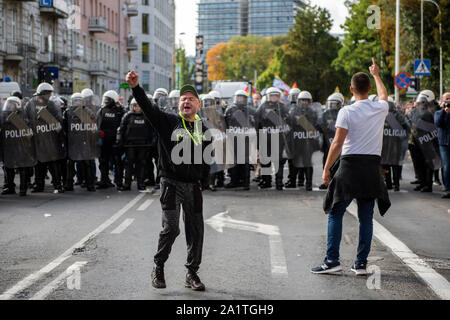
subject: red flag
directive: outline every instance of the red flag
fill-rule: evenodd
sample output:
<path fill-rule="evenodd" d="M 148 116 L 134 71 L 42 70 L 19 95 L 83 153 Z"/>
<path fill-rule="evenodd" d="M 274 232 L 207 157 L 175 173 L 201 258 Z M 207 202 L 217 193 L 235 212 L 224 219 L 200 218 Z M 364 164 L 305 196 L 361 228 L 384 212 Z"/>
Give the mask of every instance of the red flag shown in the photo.
<path fill-rule="evenodd" d="M 298 88 L 297 83 L 298 82 L 295 82 L 292 87 L 293 88 Z"/>

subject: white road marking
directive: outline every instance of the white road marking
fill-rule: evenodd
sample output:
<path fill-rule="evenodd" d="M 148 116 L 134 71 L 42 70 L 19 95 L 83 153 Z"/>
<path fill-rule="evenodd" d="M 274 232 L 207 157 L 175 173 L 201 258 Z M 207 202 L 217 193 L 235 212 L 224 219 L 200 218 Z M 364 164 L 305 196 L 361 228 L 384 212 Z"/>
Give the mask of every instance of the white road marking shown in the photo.
<path fill-rule="evenodd" d="M 234 229 L 254 232 L 264 234 L 269 236 L 269 240 L 271 261 L 271 271 L 273 276 L 278 276 L 287 277 L 288 272 L 286 262 L 282 241 L 282 240 L 278 226 L 264 224 L 244 221 L 237 220 L 233 219 L 229 216 L 228 211 L 217 214 L 204 222 L 208 224 L 221 234 L 223 232 L 223 228 L 226 227 Z"/>
<path fill-rule="evenodd" d="M 152 204 L 154 200 L 152 199 L 148 199 L 150 200 L 146 200 L 137 210 L 138 211 L 144 211 Z"/>
<path fill-rule="evenodd" d="M 62 273 L 54 280 L 34 295 L 30 300 L 43 300 L 60 286 L 71 274 L 68 270 L 79 269 L 88 263 L 85 261 L 80 261 L 82 262 L 77 262 L 72 265 L 66 270 Z"/>
<path fill-rule="evenodd" d="M 450 214 L 450 208 L 448 211 L 448 214 Z"/>
<path fill-rule="evenodd" d="M 53 216 L 50 214 L 44 214 L 44 217 L 47 218 Z"/>
<path fill-rule="evenodd" d="M 446 300 L 450 300 L 450 283 L 433 269 L 423 260 L 415 254 L 402 242 L 398 239 L 379 223 L 373 219 L 374 236 L 386 246 L 391 249 L 393 253 L 397 256 L 411 269 L 415 272 L 417 276 L 423 280 L 430 288 L 433 291 L 442 299 Z M 353 202 L 348 208 L 348 211 L 357 219 L 357 205 Z"/>
<path fill-rule="evenodd" d="M 67 259 L 72 256 L 73 252 L 77 249 L 82 248 L 86 242 L 95 237 L 111 225 L 130 209 L 146 195 L 144 194 L 140 194 L 132 200 L 116 213 L 97 228 L 82 239 L 77 243 L 71 247 L 58 257 L 47 265 L 38 271 L 31 274 L 6 291 L 0 295 L 0 300 L 8 300 L 13 298 L 15 294 L 20 292 L 34 284 L 34 283 L 57 267 Z"/>
<path fill-rule="evenodd" d="M 126 219 L 115 229 L 110 233 L 113 234 L 119 234 L 123 232 L 126 228 L 134 222 L 134 219 Z"/>

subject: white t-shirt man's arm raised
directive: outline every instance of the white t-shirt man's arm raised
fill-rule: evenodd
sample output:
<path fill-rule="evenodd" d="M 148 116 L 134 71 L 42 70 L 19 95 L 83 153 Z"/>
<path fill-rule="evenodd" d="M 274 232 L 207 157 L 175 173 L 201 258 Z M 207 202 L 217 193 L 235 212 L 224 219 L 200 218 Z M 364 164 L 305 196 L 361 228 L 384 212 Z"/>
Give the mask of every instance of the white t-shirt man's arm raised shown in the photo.
<path fill-rule="evenodd" d="M 341 128 L 348 130 L 348 132 L 343 146 L 341 155 L 350 155 L 354 154 L 367 155 L 376 155 L 381 156 L 383 137 L 384 123 L 389 111 L 389 104 L 385 101 L 378 101 L 374 102 L 368 99 L 358 101 L 351 105 L 343 107 L 338 114 L 335 126 Z"/>

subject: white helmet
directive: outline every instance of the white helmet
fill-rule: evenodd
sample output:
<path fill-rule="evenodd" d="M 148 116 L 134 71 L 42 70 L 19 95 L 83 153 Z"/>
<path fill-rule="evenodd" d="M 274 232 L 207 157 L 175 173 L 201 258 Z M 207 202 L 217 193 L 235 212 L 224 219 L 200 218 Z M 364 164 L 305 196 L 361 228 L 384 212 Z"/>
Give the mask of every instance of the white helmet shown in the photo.
<path fill-rule="evenodd" d="M 82 90 L 81 93 L 85 98 L 91 97 L 94 96 L 94 92 L 90 89 L 88 88 L 86 88 Z"/>
<path fill-rule="evenodd" d="M 136 100 L 134 99 L 136 98 L 133 98 L 130 103 L 130 106 L 137 105 L 138 105 Z"/>
<path fill-rule="evenodd" d="M 261 105 L 265 103 L 266 101 L 267 103 L 267 95 L 264 95 L 261 100 Z"/>
<path fill-rule="evenodd" d="M 13 112 L 21 109 L 22 107 L 22 103 L 19 97 L 12 96 L 8 98 L 7 99 L 2 106 L 2 110 L 6 112 Z"/>
<path fill-rule="evenodd" d="M 343 105 L 345 101 L 345 98 L 342 93 L 338 92 L 334 94 L 338 95 L 336 96 L 339 96 L 342 101 Z"/>
<path fill-rule="evenodd" d="M 83 94 L 79 93 L 74 93 L 70 98 L 70 106 L 74 107 L 78 107 L 83 105 L 84 99 L 84 98 Z"/>
<path fill-rule="evenodd" d="M 162 88 L 157 88 L 159 89 L 156 89 L 153 95 L 154 96 L 158 96 L 156 95 L 163 96 L 168 96 L 168 91 L 166 89 Z"/>
<path fill-rule="evenodd" d="M 209 94 L 204 94 L 201 99 L 202 105 L 202 107 L 209 108 L 214 106 L 215 102 L 214 98 Z"/>
<path fill-rule="evenodd" d="M 279 89 L 275 87 L 271 87 L 266 91 L 266 95 L 268 95 L 268 96 L 276 94 L 281 96 L 281 92 L 280 89 Z"/>
<path fill-rule="evenodd" d="M 395 103 L 394 99 L 390 96 L 388 96 L 388 102 L 390 102 Z"/>
<path fill-rule="evenodd" d="M 354 102 L 356 101 L 355 96 L 352 96 L 351 100 L 349 101 Z"/>
<path fill-rule="evenodd" d="M 327 98 L 327 102 L 330 101 L 336 101 L 340 103 L 342 104 L 340 105 L 343 105 L 345 101 L 342 94 L 338 93 L 334 93 Z"/>
<path fill-rule="evenodd" d="M 148 94 L 146 95 L 149 100 L 152 100 L 153 98 L 154 97 L 150 94 Z"/>
<path fill-rule="evenodd" d="M 113 90 L 108 90 L 110 91 L 105 92 L 103 96 L 104 99 L 106 97 L 111 99 L 116 103 L 120 102 L 119 101 L 119 96 L 117 92 Z"/>
<path fill-rule="evenodd" d="M 292 88 L 291 90 L 290 88 L 289 95 L 296 95 L 300 94 L 301 90 L 297 88 Z"/>
<path fill-rule="evenodd" d="M 298 96 L 297 101 L 300 100 L 310 100 L 311 103 L 312 101 L 312 96 L 310 92 L 306 91 L 301 91 Z"/>
<path fill-rule="evenodd" d="M 36 92 L 37 95 L 41 95 L 42 93 L 47 91 L 49 92 L 53 92 L 54 90 L 53 86 L 48 83 L 44 82 L 38 85 Z"/>
<path fill-rule="evenodd" d="M 427 101 L 427 102 L 431 102 L 435 100 L 435 96 L 433 92 L 430 90 L 424 90 L 420 92 L 418 97 L 417 98 L 416 102 L 419 102 L 419 99 L 423 97 L 425 97 Z"/>
<path fill-rule="evenodd" d="M 371 94 L 373 95 L 369 95 L 368 99 L 375 102 L 376 101 L 378 101 L 378 96 L 375 94 Z"/>
<path fill-rule="evenodd" d="M 180 90 L 172 90 L 169 95 L 169 98 L 180 98 Z"/>
<path fill-rule="evenodd" d="M 220 99 L 222 98 L 221 93 L 215 90 L 212 91 L 208 93 L 210 94 L 208 95 L 212 96 L 213 99 Z"/>
<path fill-rule="evenodd" d="M 199 99 L 201 102 L 206 94 L 200 94 L 199 97 Z"/>
<path fill-rule="evenodd" d="M 237 90 L 234 95 L 233 100 L 234 103 L 239 105 L 240 104 L 245 105 L 243 104 L 247 104 L 248 96 L 247 92 L 246 92 L 243 90 Z"/>

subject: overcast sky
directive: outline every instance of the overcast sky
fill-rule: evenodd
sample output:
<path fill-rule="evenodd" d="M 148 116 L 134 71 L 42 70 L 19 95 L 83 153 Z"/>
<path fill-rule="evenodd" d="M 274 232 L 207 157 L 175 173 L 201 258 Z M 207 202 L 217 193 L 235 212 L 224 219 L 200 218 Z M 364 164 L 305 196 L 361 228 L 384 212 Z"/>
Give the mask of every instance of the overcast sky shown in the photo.
<path fill-rule="evenodd" d="M 175 0 L 176 6 L 176 33 L 177 45 L 181 40 L 189 55 L 195 55 L 195 37 L 198 31 L 197 12 L 197 6 L 198 0 Z M 334 23 L 331 33 L 341 33 L 342 31 L 339 25 L 344 24 L 347 13 L 346 7 L 344 5 L 344 0 L 311 0 L 311 4 L 327 8 L 330 12 Z"/>

